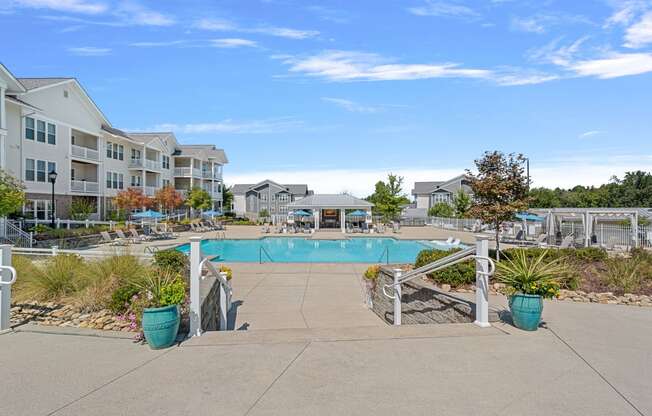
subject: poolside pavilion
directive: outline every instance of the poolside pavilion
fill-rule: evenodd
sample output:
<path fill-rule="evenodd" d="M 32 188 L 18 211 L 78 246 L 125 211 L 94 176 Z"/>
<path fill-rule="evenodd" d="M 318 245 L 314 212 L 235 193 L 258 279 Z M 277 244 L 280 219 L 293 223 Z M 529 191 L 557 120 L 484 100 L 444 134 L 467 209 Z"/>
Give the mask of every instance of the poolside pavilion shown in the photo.
<path fill-rule="evenodd" d="M 313 216 L 314 226 L 315 230 L 324 229 L 341 229 L 342 234 L 346 232 L 346 222 L 347 210 L 352 211 L 362 210 L 367 214 L 363 221 L 369 224 L 372 222 L 372 208 L 374 204 L 364 200 L 345 194 L 316 194 L 309 196 L 288 204 L 288 222 L 294 222 L 295 219 L 293 213 L 299 210 L 310 211 Z"/>

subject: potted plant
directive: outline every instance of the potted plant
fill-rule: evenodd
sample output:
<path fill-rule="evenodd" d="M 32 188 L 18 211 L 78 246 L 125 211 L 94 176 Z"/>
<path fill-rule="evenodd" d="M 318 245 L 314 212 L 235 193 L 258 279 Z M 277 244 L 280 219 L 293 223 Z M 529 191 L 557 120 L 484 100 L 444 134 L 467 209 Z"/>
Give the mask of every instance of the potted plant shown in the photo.
<path fill-rule="evenodd" d="M 371 266 L 365 271 L 363 276 L 364 278 L 366 292 L 367 304 L 369 307 L 373 307 L 373 292 L 376 286 L 377 281 L 380 271 L 380 266 L 376 265 Z"/>
<path fill-rule="evenodd" d="M 568 267 L 562 258 L 550 261 L 546 261 L 547 251 L 542 252 L 539 256 L 528 256 L 525 249 L 513 251 L 513 254 L 497 263 L 496 268 L 497 272 L 496 277 L 497 281 L 506 285 L 508 295 L 510 311 L 514 325 L 518 328 L 529 331 L 535 331 L 539 325 L 543 308 L 543 298 L 552 298 L 558 295 L 561 284 L 568 272 Z"/>
<path fill-rule="evenodd" d="M 233 276 L 232 269 L 224 265 L 221 265 L 219 269 L 219 271 L 226 274 L 226 278 L 228 282 L 229 281 L 231 280 Z"/>
<path fill-rule="evenodd" d="M 186 283 L 180 275 L 168 269 L 156 269 L 146 274 L 143 279 L 132 283 L 138 289 L 140 295 L 132 306 L 135 312 L 140 312 L 142 329 L 146 341 L 152 349 L 160 349 L 169 347 L 175 342 L 180 324 L 180 305 L 184 303 L 186 298 Z"/>

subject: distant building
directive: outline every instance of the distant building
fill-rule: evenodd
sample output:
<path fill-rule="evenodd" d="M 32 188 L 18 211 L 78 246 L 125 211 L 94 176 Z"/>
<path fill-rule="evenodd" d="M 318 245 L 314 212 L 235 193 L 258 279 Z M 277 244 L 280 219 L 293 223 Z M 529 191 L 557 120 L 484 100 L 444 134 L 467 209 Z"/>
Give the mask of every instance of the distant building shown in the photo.
<path fill-rule="evenodd" d="M 257 219 L 261 211 L 265 210 L 272 216 L 286 217 L 288 213 L 288 204 L 299 200 L 308 196 L 313 195 L 313 191 L 309 190 L 307 184 L 279 184 L 271 180 L 265 180 L 256 184 L 237 184 L 232 187 L 233 201 L 232 211 L 237 215 L 250 218 Z"/>
<path fill-rule="evenodd" d="M 472 191 L 464 175 L 460 175 L 447 181 L 415 182 L 412 192 L 415 202 L 411 209 L 419 210 L 419 212 L 426 212 L 437 203 L 443 202 L 452 204 L 457 193 L 461 189 L 468 195 L 472 197 Z"/>

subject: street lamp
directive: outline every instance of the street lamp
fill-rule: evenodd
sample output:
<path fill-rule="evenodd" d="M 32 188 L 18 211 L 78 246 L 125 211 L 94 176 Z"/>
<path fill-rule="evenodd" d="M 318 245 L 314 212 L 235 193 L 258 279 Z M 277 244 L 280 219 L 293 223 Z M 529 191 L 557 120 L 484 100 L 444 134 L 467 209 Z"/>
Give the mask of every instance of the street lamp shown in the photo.
<path fill-rule="evenodd" d="M 48 177 L 49 181 L 52 185 L 52 194 L 51 215 L 51 228 L 55 229 L 55 183 L 58 175 L 56 171 L 54 170 L 53 170 L 49 172 Z"/>

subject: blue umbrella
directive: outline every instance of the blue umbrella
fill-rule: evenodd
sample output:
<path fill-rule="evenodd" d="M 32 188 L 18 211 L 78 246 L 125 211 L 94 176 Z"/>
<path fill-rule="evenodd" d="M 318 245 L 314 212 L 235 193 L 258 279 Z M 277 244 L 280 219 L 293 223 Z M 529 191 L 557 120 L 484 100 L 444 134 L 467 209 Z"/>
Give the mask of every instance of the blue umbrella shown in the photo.
<path fill-rule="evenodd" d="M 209 217 L 221 216 L 222 214 L 222 212 L 218 210 L 208 210 L 210 211 L 205 211 L 201 214 L 204 216 L 211 216 Z"/>
<path fill-rule="evenodd" d="M 296 210 L 298 211 L 294 211 L 293 214 L 294 216 L 303 217 L 309 216 L 313 215 L 303 210 Z"/>
<path fill-rule="evenodd" d="M 515 215 L 515 217 L 521 220 L 528 221 L 544 222 L 544 218 L 534 214 L 528 213 L 519 213 Z"/>
<path fill-rule="evenodd" d="M 162 214 L 158 212 L 150 210 L 147 210 L 133 215 L 134 218 L 149 219 L 156 219 L 163 218 Z"/>
<path fill-rule="evenodd" d="M 349 216 L 360 217 L 365 217 L 367 216 L 367 212 L 361 210 L 357 210 L 348 214 Z"/>

